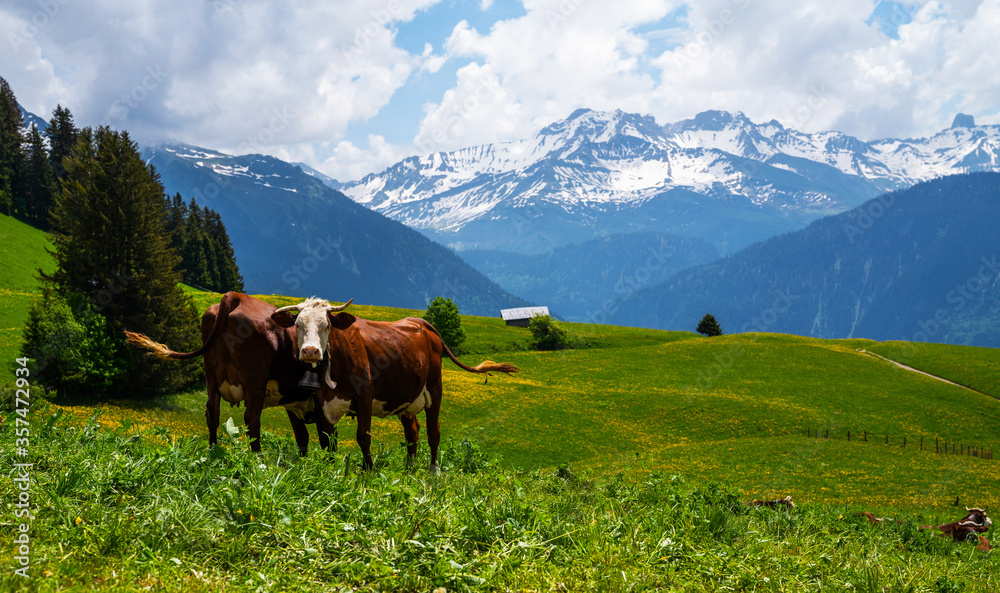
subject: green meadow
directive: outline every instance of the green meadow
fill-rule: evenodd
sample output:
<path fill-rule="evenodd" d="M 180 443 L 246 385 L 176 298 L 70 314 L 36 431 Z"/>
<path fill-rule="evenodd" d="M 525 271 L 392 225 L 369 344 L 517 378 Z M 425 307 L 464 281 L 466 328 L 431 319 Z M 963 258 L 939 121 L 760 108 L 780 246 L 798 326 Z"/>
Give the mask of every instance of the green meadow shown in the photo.
<path fill-rule="evenodd" d="M 3 302 L 0 312 L 0 351 L 4 356 L 0 368 L 8 376 L 13 372 L 12 357 L 19 351 L 23 326 L 27 319 L 31 302 L 40 296 L 36 275 L 39 268 L 49 273 L 54 270 L 53 262 L 46 250 L 52 247 L 46 235 L 42 232 L 9 216 L 0 215 L 0 298 Z"/>
<path fill-rule="evenodd" d="M 467 342 L 458 356 L 469 365 L 488 359 L 519 365 L 520 374 L 484 377 L 464 372 L 445 360 L 443 475 L 427 476 L 428 451 L 422 435 L 418 470 L 404 468 L 401 427 L 394 417 L 373 422 L 376 471 L 361 474 L 352 419 L 341 422 L 337 454 L 320 452 L 314 433 L 308 458 L 298 459 L 284 410 L 265 411 L 262 456 L 251 455 L 241 433 L 243 408 L 223 408 L 222 445 L 209 452 L 204 423 L 205 390 L 165 394 L 152 401 L 61 400 L 31 389 L 32 579 L 14 576 L 16 545 L 0 547 L 0 586 L 45 591 L 78 590 L 250 591 L 290 590 L 713 591 L 997 591 L 998 556 L 916 530 L 916 526 L 960 519 L 962 506 L 995 506 L 1000 489 L 1000 464 L 977 453 L 1000 448 L 1000 355 L 993 349 L 861 340 L 823 340 L 776 334 L 737 334 L 708 338 L 692 333 L 567 323 L 577 348 L 551 352 L 531 351 L 528 330 L 505 326 L 501 319 L 465 316 Z M 0 216 L 4 264 L 0 284 L 7 304 L 0 315 L 6 384 L 12 383 L 22 324 L 38 291 L 33 269 L 48 265 L 45 235 Z M 25 461 L 13 449 L 18 416 L 8 409 L 0 413 L 1 456 L 6 467 Z M 355 305 L 349 311 L 369 319 L 394 320 L 423 311 Z M 748 510 L 740 502 L 789 495 L 798 505 L 790 510 Z M 7 494 L 0 533 L 5 545 L 17 536 L 13 494 Z M 902 522 L 874 528 L 858 518 L 861 509 Z M 199 311 L 218 301 L 220 295 L 187 289 Z M 950 380 L 958 386 L 899 367 L 872 353 Z M 0 492 L 15 492 L 14 471 L 0 475 Z M 935 454 L 935 443 L 954 445 L 967 454 Z M 277 305 L 294 304 L 299 296 L 261 296 Z M 322 295 L 342 302 L 352 295 Z"/>

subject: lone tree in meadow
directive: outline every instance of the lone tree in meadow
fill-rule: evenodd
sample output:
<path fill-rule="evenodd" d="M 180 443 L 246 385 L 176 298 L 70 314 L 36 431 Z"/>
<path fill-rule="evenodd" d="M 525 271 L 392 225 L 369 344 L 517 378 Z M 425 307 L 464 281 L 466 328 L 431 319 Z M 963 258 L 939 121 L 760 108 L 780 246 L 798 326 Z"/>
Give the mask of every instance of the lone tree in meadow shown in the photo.
<path fill-rule="evenodd" d="M 465 332 L 461 325 L 461 320 L 457 305 L 449 298 L 439 297 L 434 298 L 429 304 L 423 318 L 435 327 L 449 348 L 454 352 L 463 344 L 466 338 Z"/>
<path fill-rule="evenodd" d="M 697 332 L 708 337 L 718 336 L 723 334 L 722 330 L 713 315 L 709 314 L 706 314 L 699 323 L 696 329 Z"/>
<path fill-rule="evenodd" d="M 532 347 L 539 350 L 558 350 L 573 347 L 568 332 L 558 321 L 553 319 L 548 315 L 540 315 L 532 318 L 529 323 L 529 328 L 535 340 L 532 343 Z"/>

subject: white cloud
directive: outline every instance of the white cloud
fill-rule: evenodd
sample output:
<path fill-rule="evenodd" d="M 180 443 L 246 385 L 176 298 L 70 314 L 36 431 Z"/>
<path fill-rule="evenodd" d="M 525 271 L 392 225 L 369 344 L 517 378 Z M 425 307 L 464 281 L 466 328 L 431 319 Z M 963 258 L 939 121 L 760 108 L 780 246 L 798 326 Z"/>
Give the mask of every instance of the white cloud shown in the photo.
<path fill-rule="evenodd" d="M 280 4 L 257 0 L 217 0 L 194 2 L 160 3 L 147 2 L 51 3 L 59 9 L 15 47 L 4 38 L 0 51 L 7 76 L 19 97 L 29 97 L 28 106 L 46 116 L 58 101 L 71 108 L 79 125 L 111 124 L 149 141 L 167 137 L 235 152 L 248 145 L 261 152 L 275 153 L 283 146 L 341 139 L 349 124 L 374 118 L 421 65 L 421 59 L 395 45 L 395 23 L 412 20 L 418 12 L 440 0 L 389 0 L 386 4 L 352 0 L 330 4 L 301 2 Z M 6 33 L 30 26 L 39 6 L 26 2 L 18 9 L 5 9 L 0 32 Z"/>
<path fill-rule="evenodd" d="M 475 60 L 473 64 L 460 70 L 454 88 L 446 92 L 440 102 L 429 104 L 415 143 L 422 149 L 431 146 L 436 150 L 449 150 L 469 145 L 526 136 L 554 120 L 566 117 L 576 106 L 646 112 L 656 81 L 640 67 L 648 42 L 632 30 L 636 25 L 661 19 L 679 5 L 675 2 L 632 1 L 615 3 L 613 11 L 601 3 L 548 0 L 525 0 L 527 14 L 519 18 L 495 23 L 486 35 L 462 21 L 454 29 L 445 46 L 449 57 Z M 481 106 L 471 110 L 477 90 Z"/>
<path fill-rule="evenodd" d="M 995 68 L 995 31 L 1000 30 L 1000 0 L 901 3 L 902 21 L 898 40 L 885 36 L 876 23 L 868 23 L 876 2 L 872 0 L 847 0 L 836 4 L 782 0 L 764 3 L 747 0 L 706 0 L 685 3 L 679 26 L 665 25 L 650 36 L 637 33 L 643 25 L 655 26 L 683 5 L 679 2 L 602 2 L 567 0 L 525 0 L 526 16 L 494 24 L 489 31 L 478 31 L 464 21 L 455 27 L 446 45 L 448 56 L 471 59 L 497 79 L 503 101 L 491 106 L 495 113 L 509 117 L 504 126 L 488 121 L 453 126 L 447 148 L 525 136 L 581 107 L 653 113 L 661 123 L 689 117 L 707 109 L 741 111 L 759 122 L 775 119 L 804 130 L 838 129 L 867 138 L 931 134 L 949 125 L 956 107 L 978 115 L 980 122 L 997 121 L 1000 104 L 1000 69 Z M 426 138 L 429 129 L 440 129 L 440 111 L 460 100 L 468 83 L 460 79 L 428 111 L 419 138 Z M 676 44 L 673 48 L 653 51 L 650 38 Z"/>
<path fill-rule="evenodd" d="M 166 3 L 107 0 L 97 3 L 27 2 L 0 7 L 0 60 L 6 77 L 25 106 L 46 118 L 58 102 L 70 108 L 81 126 L 106 121 L 148 141 L 168 137 L 221 150 L 295 156 L 343 180 L 366 173 L 417 152 L 450 149 L 524 137 L 580 107 L 650 113 L 663 123 L 692 116 L 706 109 L 741 111 L 759 122 L 774 118 L 803 130 L 838 129 L 864 138 L 927 135 L 948 126 L 957 110 L 975 115 L 980 123 L 1000 123 L 1000 69 L 996 68 L 996 31 L 1000 30 L 1000 0 L 906 0 L 898 10 L 898 39 L 886 36 L 876 22 L 869 22 L 876 0 L 845 0 L 833 4 L 816 0 L 522 0 L 523 15 L 476 28 L 460 18 L 476 22 L 495 6 L 492 0 L 454 5 L 455 10 L 424 12 L 440 0 L 346 0 L 333 4 L 297 2 L 281 4 L 257 0 L 219 0 Z M 384 116 L 394 122 L 420 101 L 425 105 L 411 145 L 393 145 L 373 130 Z M 411 39 L 441 29 L 414 22 L 405 43 L 398 39 L 401 24 L 431 16 L 458 20 L 446 38 Z M 448 64 L 460 65 L 449 85 L 440 86 Z"/>
<path fill-rule="evenodd" d="M 382 170 L 412 154 L 412 151 L 395 146 L 387 142 L 382 135 L 369 135 L 367 139 L 368 145 L 364 149 L 348 141 L 341 141 L 333 148 L 332 155 L 327 158 L 316 158 L 316 153 L 307 157 L 319 164 L 317 168 L 326 174 L 341 181 L 346 181 L 359 179 L 369 173 Z"/>
<path fill-rule="evenodd" d="M 478 138 L 509 138 L 521 132 L 518 126 L 526 119 L 520 103 L 510 96 L 502 86 L 492 67 L 470 64 L 458 70 L 456 88 L 446 91 L 440 103 L 425 106 L 425 115 L 415 139 L 415 144 L 420 154 L 450 150 L 479 143 Z"/>

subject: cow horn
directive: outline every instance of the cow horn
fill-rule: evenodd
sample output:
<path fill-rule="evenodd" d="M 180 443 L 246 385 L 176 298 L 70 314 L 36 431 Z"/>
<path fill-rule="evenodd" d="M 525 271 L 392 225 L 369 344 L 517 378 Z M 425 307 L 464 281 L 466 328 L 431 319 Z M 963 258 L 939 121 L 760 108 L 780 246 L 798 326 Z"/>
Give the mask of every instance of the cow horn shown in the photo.
<path fill-rule="evenodd" d="M 277 309 L 274 313 L 289 311 L 295 310 L 299 310 L 304 303 L 299 303 L 301 304 L 287 306 Z"/>
<path fill-rule="evenodd" d="M 336 312 L 345 310 L 353 301 L 353 298 L 343 305 L 339 306 L 331 306 L 330 309 L 331 312 Z"/>
<path fill-rule="evenodd" d="M 970 512 L 972 509 L 971 510 L 968 506 L 964 507 L 967 512 Z"/>

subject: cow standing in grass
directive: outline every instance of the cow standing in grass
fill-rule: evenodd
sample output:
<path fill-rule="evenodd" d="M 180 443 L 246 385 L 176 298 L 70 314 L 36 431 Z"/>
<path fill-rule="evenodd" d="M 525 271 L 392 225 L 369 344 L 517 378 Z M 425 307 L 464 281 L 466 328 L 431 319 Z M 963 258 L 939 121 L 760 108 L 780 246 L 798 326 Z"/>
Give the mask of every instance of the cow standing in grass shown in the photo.
<path fill-rule="evenodd" d="M 298 384 L 311 363 L 314 367 L 321 361 L 328 345 L 327 332 L 322 330 L 328 314 L 344 310 L 350 303 L 337 307 L 319 299 L 310 299 L 299 304 L 279 309 L 265 302 L 241 293 L 229 292 L 203 314 L 201 326 L 203 346 L 193 352 L 179 353 L 140 334 L 126 332 L 127 343 L 150 351 L 160 359 L 183 360 L 203 356 L 207 392 L 206 415 L 210 446 L 216 445 L 221 399 L 233 406 L 246 405 L 244 417 L 253 451 L 260 452 L 260 418 L 264 408 L 280 406 L 285 408 L 301 455 L 306 455 L 309 437 L 306 424 L 316 422 L 321 448 L 337 448 L 333 428 L 325 431 L 317 420 L 320 415 L 315 409 L 315 390 L 301 389 Z M 297 323 L 283 325 L 275 322 L 274 318 L 284 320 L 296 310 Z"/>
<path fill-rule="evenodd" d="M 392 323 L 365 320 L 343 312 L 327 313 L 328 353 L 322 388 L 318 393 L 318 404 L 322 409 L 319 420 L 325 431 L 331 432 L 344 414 L 351 413 L 357 415 L 357 441 L 362 452 L 364 469 L 371 469 L 373 462 L 370 452 L 372 417 L 398 416 L 405 432 L 408 464 L 412 464 L 417 448 L 419 425 L 416 415 L 423 410 L 426 416 L 427 437 L 431 454 L 430 472 L 438 473 L 438 447 L 440 439 L 439 415 L 442 396 L 442 357 L 445 353 L 460 368 L 473 373 L 503 372 L 508 374 L 519 372 L 514 365 L 486 361 L 473 368 L 463 365 L 452 353 L 434 327 L 422 318 L 408 318 Z M 276 315 L 275 320 L 286 327 L 298 322 L 293 315 Z"/>

